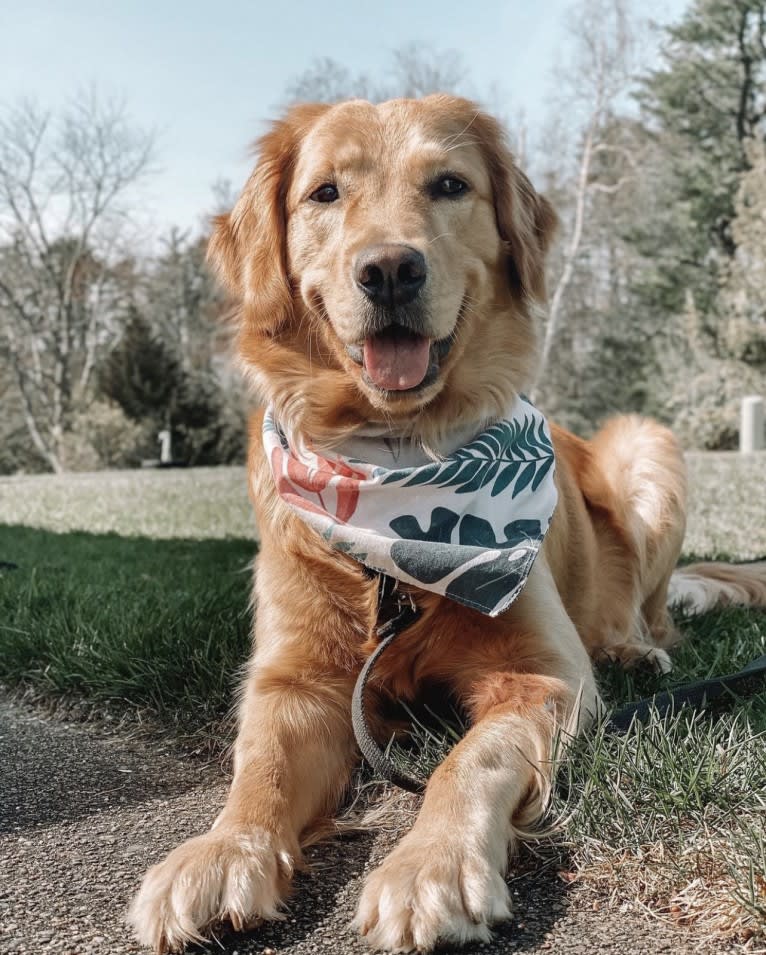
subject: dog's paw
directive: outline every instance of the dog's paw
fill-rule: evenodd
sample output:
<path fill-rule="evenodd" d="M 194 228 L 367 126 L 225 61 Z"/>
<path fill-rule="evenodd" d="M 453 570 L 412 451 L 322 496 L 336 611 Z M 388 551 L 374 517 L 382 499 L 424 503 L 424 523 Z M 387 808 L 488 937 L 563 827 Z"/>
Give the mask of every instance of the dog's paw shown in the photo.
<path fill-rule="evenodd" d="M 469 941 L 488 941 L 491 937 L 490 926 L 511 917 L 509 892 L 502 875 L 482 854 L 480 850 L 465 843 L 459 846 L 422 840 L 413 831 L 368 878 L 362 892 L 353 926 L 364 936 L 373 948 L 391 952 L 429 951 L 439 942 L 465 943 Z"/>
<path fill-rule="evenodd" d="M 649 667 L 657 673 L 666 674 L 672 671 L 673 665 L 670 656 L 665 650 L 658 647 L 650 647 L 644 644 L 632 643 L 615 645 L 604 648 L 600 651 L 600 658 L 605 662 L 619 665 L 625 669 L 630 669 L 639 665 Z"/>
<path fill-rule="evenodd" d="M 180 951 L 188 942 L 204 940 L 206 929 L 220 921 L 228 920 L 237 931 L 263 920 L 281 918 L 279 907 L 293 870 L 293 858 L 267 831 L 231 832 L 214 830 L 184 843 L 168 855 L 166 859 L 148 871 L 128 914 L 128 919 L 141 943 L 151 947 L 158 953 Z"/>
<path fill-rule="evenodd" d="M 669 655 L 666 651 L 660 648 L 653 648 L 646 654 L 646 661 L 656 673 L 665 674 L 672 672 L 673 665 Z"/>

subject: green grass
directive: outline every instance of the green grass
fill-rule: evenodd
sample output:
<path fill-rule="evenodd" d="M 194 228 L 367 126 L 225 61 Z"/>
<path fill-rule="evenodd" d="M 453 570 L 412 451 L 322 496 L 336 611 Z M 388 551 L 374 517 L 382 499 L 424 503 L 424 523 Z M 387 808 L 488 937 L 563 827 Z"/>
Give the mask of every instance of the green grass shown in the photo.
<path fill-rule="evenodd" d="M 676 613 L 676 619 L 683 636 L 682 642 L 671 651 L 673 670 L 668 674 L 660 674 L 647 667 L 625 670 L 616 665 L 598 668 L 600 688 L 607 705 L 616 705 L 672 689 L 680 684 L 726 674 L 743 668 L 754 658 L 766 653 L 766 612 L 740 608 L 723 608 L 698 617 Z M 757 704 L 753 710 L 755 719 L 760 709 Z"/>
<path fill-rule="evenodd" d="M 16 526 L 0 526 L 0 560 L 18 564 L 18 569 L 0 570 L 0 680 L 58 694 L 76 694 L 97 702 L 120 701 L 135 708 L 148 710 L 190 735 L 223 719 L 231 706 L 237 675 L 248 654 L 250 638 L 248 600 L 251 584 L 250 564 L 257 546 L 250 540 L 161 540 L 79 532 L 62 534 Z"/>
<path fill-rule="evenodd" d="M 151 469 L 0 477 L 0 524 L 23 525 L 62 532 L 74 530 L 156 538 L 253 538 L 256 532 L 252 509 L 247 497 L 247 480 L 244 467 L 209 467 L 184 469 Z"/>

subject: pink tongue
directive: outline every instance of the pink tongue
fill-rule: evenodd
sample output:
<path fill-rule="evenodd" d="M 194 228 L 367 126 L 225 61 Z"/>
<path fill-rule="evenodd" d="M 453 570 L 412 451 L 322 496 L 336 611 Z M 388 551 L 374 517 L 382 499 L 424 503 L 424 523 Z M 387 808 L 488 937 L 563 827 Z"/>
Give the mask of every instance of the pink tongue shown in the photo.
<path fill-rule="evenodd" d="M 364 339 L 364 366 L 369 377 L 375 385 L 386 390 L 406 390 L 418 386 L 426 376 L 429 364 L 430 340 L 424 337 L 414 336 L 389 337 L 385 335 Z"/>

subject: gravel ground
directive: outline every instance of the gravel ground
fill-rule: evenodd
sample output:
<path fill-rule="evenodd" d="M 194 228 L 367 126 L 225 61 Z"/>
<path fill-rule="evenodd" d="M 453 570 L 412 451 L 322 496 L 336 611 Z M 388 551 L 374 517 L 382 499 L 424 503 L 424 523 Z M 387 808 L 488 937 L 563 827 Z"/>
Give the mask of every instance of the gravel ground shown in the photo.
<path fill-rule="evenodd" d="M 209 468 L 99 472 L 95 474 L 43 475 L 0 478 L 0 523 L 13 523 L 59 531 L 82 530 L 154 537 L 224 538 L 256 536 L 247 494 L 244 467 Z M 685 552 L 703 555 L 721 553 L 745 559 L 766 555 L 766 452 L 752 454 L 691 452 L 687 455 L 690 483 L 689 518 Z"/>
<path fill-rule="evenodd" d="M 127 741 L 96 726 L 51 721 L 8 700 L 0 699 L 0 868 L 0 952 L 69 955 L 126 955 L 141 952 L 124 927 L 124 911 L 144 869 L 184 839 L 208 827 L 222 804 L 228 782 L 218 768 L 200 766 L 174 752 L 169 744 Z M 709 955 L 726 951 L 721 945 L 674 933 L 668 926 L 635 913 L 593 909 L 592 902 L 576 888 L 568 890 L 554 872 L 534 870 L 511 880 L 517 916 L 498 931 L 492 944 L 462 948 L 463 955 L 555 952 L 564 955 L 671 953 Z M 392 833 L 362 834 L 310 849 L 311 871 L 299 877 L 287 919 L 194 952 L 224 955 L 361 955 L 368 950 L 348 928 L 363 875 L 392 846 Z"/>

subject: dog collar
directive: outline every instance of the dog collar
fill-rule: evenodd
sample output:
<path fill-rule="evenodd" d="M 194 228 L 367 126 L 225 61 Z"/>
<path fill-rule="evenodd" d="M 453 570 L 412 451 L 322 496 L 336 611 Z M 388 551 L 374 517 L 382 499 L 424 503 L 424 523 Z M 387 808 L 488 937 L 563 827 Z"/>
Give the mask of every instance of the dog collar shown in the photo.
<path fill-rule="evenodd" d="M 527 399 L 518 396 L 504 416 L 437 461 L 399 466 L 398 462 L 412 458 L 412 448 L 403 454 L 401 444 L 376 436 L 355 439 L 346 453 L 319 451 L 299 436 L 288 434 L 276 421 L 273 406 L 268 407 L 263 422 L 263 443 L 279 496 L 333 547 L 374 571 L 446 597 L 493 617 L 507 609 L 523 588 L 548 529 L 557 501 L 554 451 L 546 419 Z"/>

